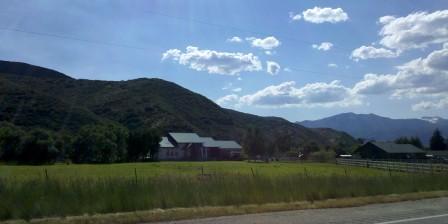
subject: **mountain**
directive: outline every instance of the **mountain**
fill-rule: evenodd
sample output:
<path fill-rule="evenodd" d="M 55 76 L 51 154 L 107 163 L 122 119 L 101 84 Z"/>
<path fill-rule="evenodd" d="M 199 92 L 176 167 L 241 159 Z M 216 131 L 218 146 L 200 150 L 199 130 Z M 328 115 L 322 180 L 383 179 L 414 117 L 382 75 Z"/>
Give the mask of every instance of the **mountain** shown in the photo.
<path fill-rule="evenodd" d="M 343 113 L 334 116 L 312 121 L 307 120 L 297 123 L 306 127 L 315 128 L 331 128 L 336 130 L 343 131 L 357 138 L 381 140 L 394 140 L 399 137 L 406 136 L 417 136 L 422 140 L 423 144 L 428 145 L 433 132 L 438 127 L 445 135 L 448 134 L 448 120 L 438 117 L 424 117 L 421 119 L 393 119 L 372 114 Z"/>
<path fill-rule="evenodd" d="M 23 127 L 39 127 L 57 131 L 65 130 L 75 131 L 84 125 L 109 121 L 118 122 L 131 129 L 144 126 L 161 129 L 165 132 L 174 131 L 193 131 L 205 136 L 212 136 L 216 138 L 242 140 L 248 127 L 258 127 L 263 134 L 273 141 L 285 136 L 289 136 L 297 146 L 303 146 L 314 142 L 321 146 L 350 145 L 355 144 L 355 140 L 347 134 L 328 129 L 309 129 L 281 118 L 275 117 L 262 117 L 222 108 L 207 98 L 182 87 L 174 83 L 158 79 L 150 79 L 144 78 L 125 81 L 104 81 L 75 79 L 56 71 L 22 63 L 0 61 L 0 121 L 8 121 Z"/>

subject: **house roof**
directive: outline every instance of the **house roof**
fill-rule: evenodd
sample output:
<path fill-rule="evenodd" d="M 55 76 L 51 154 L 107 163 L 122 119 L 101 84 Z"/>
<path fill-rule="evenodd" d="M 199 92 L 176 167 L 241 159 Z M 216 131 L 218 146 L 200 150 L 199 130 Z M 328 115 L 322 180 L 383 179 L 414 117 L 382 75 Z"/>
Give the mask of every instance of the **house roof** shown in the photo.
<path fill-rule="evenodd" d="M 204 141 L 195 133 L 169 133 L 170 136 L 178 143 L 201 143 Z"/>
<path fill-rule="evenodd" d="M 399 144 L 388 142 L 369 142 L 379 148 L 380 148 L 388 153 L 425 153 L 424 151 L 420 149 L 413 145 L 409 144 Z"/>
<path fill-rule="evenodd" d="M 238 144 L 238 143 L 234 141 L 230 141 L 218 140 L 219 141 L 215 141 L 218 145 L 219 148 L 226 149 L 242 149 L 242 146 Z"/>
<path fill-rule="evenodd" d="M 169 141 L 167 137 L 162 137 L 162 139 L 159 143 L 159 146 L 162 148 L 171 148 L 175 146 Z"/>

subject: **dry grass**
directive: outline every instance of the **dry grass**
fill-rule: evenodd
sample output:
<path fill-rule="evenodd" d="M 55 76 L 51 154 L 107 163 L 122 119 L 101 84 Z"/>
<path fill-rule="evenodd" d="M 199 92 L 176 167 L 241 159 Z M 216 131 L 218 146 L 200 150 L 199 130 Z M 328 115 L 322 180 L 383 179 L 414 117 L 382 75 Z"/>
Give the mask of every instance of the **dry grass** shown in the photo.
<path fill-rule="evenodd" d="M 361 197 L 346 198 L 322 200 L 312 202 L 306 201 L 287 203 L 272 203 L 256 205 L 228 206 L 185 208 L 158 209 L 145 211 L 105 214 L 76 216 L 60 218 L 54 218 L 34 219 L 27 222 L 23 220 L 15 220 L 0 222 L 2 224 L 16 224 L 27 223 L 42 224 L 46 223 L 51 224 L 59 223 L 64 224 L 91 224 L 95 223 L 114 224 L 126 224 L 147 222 L 168 221 L 187 219 L 235 215 L 293 210 L 327 208 L 335 208 L 359 206 L 376 203 L 389 203 L 403 201 L 415 200 L 448 196 L 448 191 L 435 191 L 431 192 L 424 192 L 401 194 L 385 195 Z"/>

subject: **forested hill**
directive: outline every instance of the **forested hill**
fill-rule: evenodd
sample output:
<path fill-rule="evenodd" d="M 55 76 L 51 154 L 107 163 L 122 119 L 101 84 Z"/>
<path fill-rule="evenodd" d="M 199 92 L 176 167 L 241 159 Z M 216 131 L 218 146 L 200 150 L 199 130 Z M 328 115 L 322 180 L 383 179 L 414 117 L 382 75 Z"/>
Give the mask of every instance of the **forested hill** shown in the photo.
<path fill-rule="evenodd" d="M 55 71 L 23 63 L 0 61 L 0 121 L 7 121 L 23 127 L 38 127 L 56 131 L 64 130 L 73 131 L 77 130 L 84 125 L 109 121 L 117 122 L 131 129 L 143 126 L 157 128 L 163 132 L 174 131 L 193 131 L 203 135 L 226 139 L 235 139 L 241 141 L 250 126 L 259 129 L 265 137 L 273 141 L 291 142 L 292 145 L 303 146 L 314 143 L 323 146 L 328 146 L 340 144 L 348 145 L 356 143 L 353 138 L 344 133 L 331 130 L 315 129 L 310 129 L 277 117 L 262 117 L 222 108 L 209 99 L 173 83 L 159 79 L 149 79 L 145 78 L 125 81 L 100 81 L 76 79 Z"/>

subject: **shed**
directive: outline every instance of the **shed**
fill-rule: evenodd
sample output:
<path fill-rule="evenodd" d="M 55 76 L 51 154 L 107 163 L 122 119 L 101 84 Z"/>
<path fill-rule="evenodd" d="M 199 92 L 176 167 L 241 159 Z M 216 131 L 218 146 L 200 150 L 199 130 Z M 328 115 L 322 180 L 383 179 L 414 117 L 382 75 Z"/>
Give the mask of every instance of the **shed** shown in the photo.
<path fill-rule="evenodd" d="M 390 142 L 368 142 L 355 150 L 354 154 L 356 157 L 360 157 L 364 159 L 426 159 L 426 152 L 422 150 L 413 145 L 409 144 L 398 144 Z"/>

